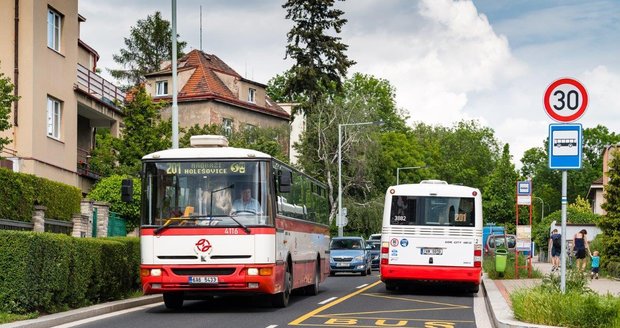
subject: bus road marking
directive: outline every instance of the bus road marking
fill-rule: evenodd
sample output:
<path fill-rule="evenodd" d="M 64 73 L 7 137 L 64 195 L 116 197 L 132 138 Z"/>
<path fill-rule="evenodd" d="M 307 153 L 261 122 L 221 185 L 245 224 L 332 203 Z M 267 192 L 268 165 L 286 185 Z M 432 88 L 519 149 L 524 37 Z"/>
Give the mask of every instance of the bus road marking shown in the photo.
<path fill-rule="evenodd" d="M 318 303 L 319 304 L 323 305 L 324 304 L 331 302 L 333 300 L 337 299 L 337 297 L 333 297 L 329 298 Z"/>
<path fill-rule="evenodd" d="M 355 288 L 358 289 L 359 289 L 364 287 L 368 285 L 369 284 L 365 284 L 361 285 Z"/>
<path fill-rule="evenodd" d="M 374 283 L 364 288 L 360 289 L 341 298 L 337 299 L 314 310 L 290 322 L 289 325 L 298 325 L 309 318 L 317 314 L 346 300 L 352 297 L 362 293 L 367 290 L 383 282 L 379 280 Z"/>

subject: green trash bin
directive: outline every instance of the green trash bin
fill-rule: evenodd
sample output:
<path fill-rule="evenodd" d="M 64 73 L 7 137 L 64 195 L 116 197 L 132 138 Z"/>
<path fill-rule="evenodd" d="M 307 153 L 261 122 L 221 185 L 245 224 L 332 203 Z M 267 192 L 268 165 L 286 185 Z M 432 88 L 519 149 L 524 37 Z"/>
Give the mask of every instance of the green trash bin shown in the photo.
<path fill-rule="evenodd" d="M 507 258 L 508 251 L 505 249 L 496 249 L 495 254 L 495 264 L 496 272 L 500 273 L 504 273 L 506 268 Z"/>

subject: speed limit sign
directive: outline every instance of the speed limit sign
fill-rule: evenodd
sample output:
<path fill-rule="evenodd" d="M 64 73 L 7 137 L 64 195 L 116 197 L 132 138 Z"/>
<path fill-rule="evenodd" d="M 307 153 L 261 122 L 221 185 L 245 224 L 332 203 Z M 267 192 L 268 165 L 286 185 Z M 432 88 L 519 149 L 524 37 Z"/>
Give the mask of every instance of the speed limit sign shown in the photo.
<path fill-rule="evenodd" d="M 544 106 L 547 114 L 556 121 L 565 123 L 572 122 L 580 118 L 585 111 L 588 104 L 588 96 L 586 90 L 582 84 L 575 79 L 567 78 L 563 78 L 555 81 L 549 86 L 545 92 L 544 99 Z"/>

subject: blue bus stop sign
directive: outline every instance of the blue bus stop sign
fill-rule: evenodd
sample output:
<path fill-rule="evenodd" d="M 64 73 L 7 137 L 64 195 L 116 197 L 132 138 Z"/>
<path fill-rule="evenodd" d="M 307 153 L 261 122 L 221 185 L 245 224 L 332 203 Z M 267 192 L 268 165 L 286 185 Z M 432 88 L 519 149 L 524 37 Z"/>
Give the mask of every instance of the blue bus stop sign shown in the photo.
<path fill-rule="evenodd" d="M 555 169 L 562 170 L 581 169 L 582 165 L 582 124 L 549 124 L 549 144 L 548 148 L 549 160 L 549 169 Z"/>

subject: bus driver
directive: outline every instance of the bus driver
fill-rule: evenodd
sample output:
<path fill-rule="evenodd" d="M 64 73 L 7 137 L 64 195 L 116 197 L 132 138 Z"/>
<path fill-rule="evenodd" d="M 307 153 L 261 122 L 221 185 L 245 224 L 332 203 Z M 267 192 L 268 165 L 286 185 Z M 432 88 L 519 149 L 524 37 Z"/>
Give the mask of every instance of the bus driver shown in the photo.
<path fill-rule="evenodd" d="M 252 197 L 251 189 L 250 186 L 244 186 L 241 191 L 241 198 L 237 199 L 233 203 L 232 208 L 232 212 L 250 212 L 254 214 L 262 213 L 260 203 L 256 199 Z"/>

